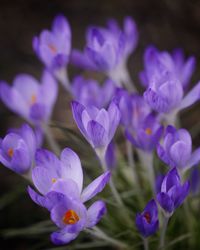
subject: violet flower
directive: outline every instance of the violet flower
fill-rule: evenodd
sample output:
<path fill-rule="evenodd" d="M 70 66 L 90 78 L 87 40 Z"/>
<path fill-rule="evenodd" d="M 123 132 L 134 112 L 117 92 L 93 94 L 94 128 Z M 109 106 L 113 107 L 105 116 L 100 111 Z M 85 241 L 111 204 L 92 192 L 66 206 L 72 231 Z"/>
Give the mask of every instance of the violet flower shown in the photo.
<path fill-rule="evenodd" d="M 192 154 L 192 140 L 190 135 L 188 131 L 184 129 L 175 130 L 177 129 L 176 128 L 172 126 L 168 126 L 166 130 L 164 138 L 163 145 L 159 144 L 157 147 L 157 153 L 160 159 L 168 165 L 172 167 L 176 167 L 180 169 L 181 170 L 185 170 L 197 164 L 200 160 L 200 148 L 196 149 Z"/>
<path fill-rule="evenodd" d="M 115 170 L 115 168 L 117 164 L 117 156 L 116 147 L 113 141 L 110 141 L 112 142 L 108 145 L 105 155 L 105 161 L 107 168 L 108 169 L 112 171 L 114 168 Z"/>
<path fill-rule="evenodd" d="M 165 212 L 168 218 L 169 217 L 170 217 L 175 210 L 176 209 L 182 204 L 189 193 L 189 190 L 190 186 L 189 181 L 187 181 L 183 184 L 181 184 L 181 180 L 176 168 L 173 168 L 173 169 L 169 171 L 163 180 L 161 187 L 160 193 L 157 194 L 157 200 L 159 203 L 161 207 Z"/>
<path fill-rule="evenodd" d="M 66 66 L 69 60 L 69 56 L 71 51 L 71 32 L 69 24 L 66 18 L 62 15 L 59 15 L 55 17 L 55 18 L 52 25 L 52 29 L 51 31 L 47 30 L 42 31 L 39 37 L 34 36 L 33 41 L 33 48 L 37 55 L 47 68 L 53 72 L 62 68 Z"/>
<path fill-rule="evenodd" d="M 106 172 L 97 178 L 85 188 L 83 190 L 83 172 L 79 157 L 70 148 L 66 148 L 61 152 L 60 160 L 52 153 L 46 150 L 39 150 L 36 154 L 36 167 L 33 169 L 32 174 L 33 183 L 42 195 L 37 194 L 34 190 L 29 187 L 28 190 L 30 196 L 34 202 L 41 206 L 46 208 L 50 211 L 52 220 L 60 229 L 60 231 L 52 233 L 51 238 L 53 243 L 60 245 L 68 243 L 77 237 L 80 232 L 86 228 L 90 228 L 96 225 L 105 213 L 106 211 L 105 203 L 99 200 L 95 202 L 87 209 L 83 203 L 89 200 L 101 192 L 109 180 L 110 178 L 110 172 Z"/>
<path fill-rule="evenodd" d="M 163 126 L 161 126 L 157 119 L 153 114 L 149 114 L 149 115 L 145 117 L 138 128 L 134 130 L 127 129 L 125 132 L 126 137 L 134 146 L 147 152 L 149 152 L 153 151 L 156 147 L 162 135 L 163 131 Z"/>
<path fill-rule="evenodd" d="M 41 81 L 41 84 L 34 78 L 31 75 L 25 74 L 18 75 L 14 80 L 12 88 L 7 83 L 3 82 L 0 83 L 0 95 L 1 99 L 6 106 L 11 110 L 25 119 L 35 125 L 39 125 L 43 122 L 47 123 L 51 116 L 52 112 L 57 96 L 57 84 L 53 77 L 46 71 L 44 71 Z"/>
<path fill-rule="evenodd" d="M 190 75 L 189 72 L 192 72 L 194 62 L 194 59 L 190 59 L 186 66 L 182 67 L 180 65 L 176 67 L 182 69 L 178 69 L 173 65 L 173 61 L 168 54 L 164 52 L 160 54 L 151 48 L 147 54 L 148 68 L 146 63 L 147 69 L 142 75 L 146 82 L 147 88 L 144 94 L 145 99 L 152 109 L 158 112 L 173 115 L 173 119 L 179 111 L 190 106 L 196 102 L 200 97 L 200 82 L 197 83 L 195 87 L 191 90 L 184 96 L 184 87 L 188 84 L 188 80 Z M 178 62 L 177 65 L 182 63 Z M 175 59 L 178 61 L 179 59 Z M 184 72 L 181 70 L 185 70 Z"/>
<path fill-rule="evenodd" d="M 94 106 L 92 106 L 89 108 L 84 107 L 83 105 L 73 100 L 72 105 L 72 110 L 74 119 L 79 129 L 83 135 L 86 139 L 96 151 L 98 154 L 101 150 L 102 158 L 104 158 L 105 152 L 114 135 L 118 125 L 120 121 L 120 112 L 118 108 L 114 102 L 111 102 L 107 110 L 103 109 L 99 109 Z"/>
<path fill-rule="evenodd" d="M 136 224 L 137 228 L 142 236 L 145 238 L 150 236 L 154 234 L 158 229 L 159 225 L 158 216 L 158 209 L 155 201 L 152 199 L 153 200 L 149 201 L 142 213 L 136 215 Z"/>
<path fill-rule="evenodd" d="M 24 124 L 16 133 L 12 132 L 7 134 L 2 140 L 1 138 L 0 147 L 0 162 L 8 168 L 19 174 L 24 174 L 30 170 L 33 164 L 35 155 L 36 148 L 38 148 L 36 135 L 32 128 L 26 124 Z"/>
<path fill-rule="evenodd" d="M 190 81 L 193 71 L 194 73 L 195 65 L 195 59 L 194 57 L 190 57 L 185 61 L 184 55 L 182 50 L 180 49 L 175 49 L 171 55 L 167 52 L 166 51 L 162 52 L 158 51 L 155 47 L 151 46 L 149 46 L 146 50 L 144 56 L 144 69 L 140 74 L 140 79 L 144 86 L 148 87 L 151 82 L 157 80 L 161 79 L 168 72 L 169 72 L 180 82 L 184 89 L 187 87 Z"/>
<path fill-rule="evenodd" d="M 130 82 L 129 76 L 126 68 L 127 58 L 135 48 L 137 43 L 138 38 L 138 34 L 135 23 L 130 17 L 126 17 L 124 21 L 124 28 L 125 29 L 121 30 L 115 20 L 110 20 L 108 23 L 108 28 L 94 27 L 89 27 L 86 37 L 86 45 L 85 49 L 83 53 L 77 50 L 73 50 L 72 55 L 72 63 L 83 68 L 100 71 L 106 72 L 108 76 L 110 76 L 117 84 L 121 85 L 122 83 L 127 84 L 126 82 L 129 81 Z"/>
<path fill-rule="evenodd" d="M 71 90 L 75 100 L 79 102 L 86 107 L 95 106 L 100 109 L 101 108 L 106 108 L 110 102 L 112 97 L 113 97 L 115 91 L 115 87 L 114 83 L 110 80 L 106 80 L 102 86 L 100 86 L 98 82 L 95 80 L 90 79 L 88 80 L 84 79 L 82 76 L 78 76 L 76 77 L 75 77 L 72 83 Z"/>

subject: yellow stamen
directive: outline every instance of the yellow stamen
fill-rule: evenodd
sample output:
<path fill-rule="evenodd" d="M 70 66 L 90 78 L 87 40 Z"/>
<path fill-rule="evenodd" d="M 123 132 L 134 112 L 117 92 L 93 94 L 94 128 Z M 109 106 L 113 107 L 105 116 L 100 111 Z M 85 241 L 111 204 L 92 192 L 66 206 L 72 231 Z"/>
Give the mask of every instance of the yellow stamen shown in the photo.
<path fill-rule="evenodd" d="M 64 215 L 62 220 L 63 220 L 64 223 L 68 225 L 72 225 L 78 222 L 79 221 L 79 217 L 75 211 L 73 210 L 68 210 Z"/>
<path fill-rule="evenodd" d="M 35 104 L 37 100 L 37 97 L 34 93 L 31 97 L 31 104 Z"/>
<path fill-rule="evenodd" d="M 9 148 L 7 153 L 8 155 L 8 156 L 12 158 L 14 153 L 14 152 L 13 148 Z"/>
<path fill-rule="evenodd" d="M 57 181 L 56 178 L 52 178 L 52 183 L 55 183 Z"/>
<path fill-rule="evenodd" d="M 151 128 L 147 128 L 146 127 L 145 132 L 147 135 L 151 135 L 152 133 L 152 129 Z"/>

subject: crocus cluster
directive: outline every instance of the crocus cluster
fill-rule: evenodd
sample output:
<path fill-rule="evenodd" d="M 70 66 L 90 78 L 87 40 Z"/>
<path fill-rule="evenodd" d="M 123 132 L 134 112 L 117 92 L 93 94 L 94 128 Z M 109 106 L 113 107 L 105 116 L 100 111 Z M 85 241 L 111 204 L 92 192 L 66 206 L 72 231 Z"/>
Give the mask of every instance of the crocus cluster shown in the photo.
<path fill-rule="evenodd" d="M 154 235 L 158 230 L 162 230 L 160 244 L 162 250 L 168 221 L 178 208 L 186 201 L 191 187 L 193 195 L 199 193 L 200 182 L 198 165 L 200 161 L 200 147 L 193 150 L 192 137 L 186 129 L 177 127 L 179 119 L 178 114 L 180 110 L 189 107 L 200 99 L 200 81 L 188 92 L 191 78 L 195 68 L 195 60 L 193 56 L 185 59 L 182 50 L 178 49 L 171 53 L 149 46 L 144 53 L 144 69 L 140 72 L 139 77 L 141 84 L 145 89 L 143 94 L 137 92 L 127 69 L 128 58 L 135 49 L 138 42 L 138 32 L 134 20 L 130 17 L 124 18 L 123 29 L 112 19 L 108 20 L 107 27 L 90 26 L 86 33 L 86 44 L 83 51 L 71 48 L 71 28 L 66 18 L 62 15 L 58 15 L 54 20 L 51 30 L 43 30 L 40 35 L 33 38 L 33 47 L 34 51 L 45 67 L 40 81 L 28 74 L 20 74 L 15 77 L 11 86 L 4 81 L 0 81 L 0 97 L 2 102 L 13 112 L 27 121 L 31 125 L 25 124 L 19 129 L 10 129 L 4 138 L 0 139 L 0 163 L 29 181 L 28 192 L 33 202 L 49 211 L 52 222 L 59 228 L 56 232 L 52 232 L 51 237 L 52 242 L 57 245 L 66 244 L 77 238 L 81 231 L 85 231 L 121 249 L 127 249 L 126 236 L 122 237 L 122 242 L 114 237 L 108 235 L 95 226 L 107 212 L 105 201 L 110 201 L 107 205 L 112 216 L 108 212 L 107 217 L 111 223 L 116 220 L 115 226 L 122 221 L 128 232 L 136 227 L 144 241 L 145 249 L 148 249 L 148 237 Z M 84 161 L 84 165 L 92 165 L 91 171 L 101 171 L 97 178 L 84 187 L 89 178 L 83 178 L 83 169 L 81 163 L 82 151 L 79 156 L 71 149 L 67 147 L 62 150 L 48 126 L 51 122 L 53 111 L 58 95 L 58 87 L 57 80 L 61 82 L 71 97 L 71 112 L 75 125 L 94 151 L 93 157 L 86 152 L 89 161 L 97 157 L 99 161 L 94 161 L 90 164 Z M 68 77 L 67 67 L 70 63 L 88 71 L 96 71 L 105 75 L 97 80 L 82 74 L 73 76 L 71 83 Z M 90 203 L 92 199 L 102 192 L 108 182 L 110 186 L 109 195 Z M 43 148 L 43 137 L 45 133 L 48 143 L 44 144 L 48 149 Z M 138 206 L 149 200 L 144 209 Z M 106 232 L 112 228 L 105 222 Z M 126 196 L 127 191 L 135 195 Z M 97 169 L 100 163 L 103 170 Z M 126 235 L 120 232 L 116 235 Z M 146 184 L 148 179 L 151 185 Z M 135 216 L 135 227 L 134 220 L 133 212 Z"/>

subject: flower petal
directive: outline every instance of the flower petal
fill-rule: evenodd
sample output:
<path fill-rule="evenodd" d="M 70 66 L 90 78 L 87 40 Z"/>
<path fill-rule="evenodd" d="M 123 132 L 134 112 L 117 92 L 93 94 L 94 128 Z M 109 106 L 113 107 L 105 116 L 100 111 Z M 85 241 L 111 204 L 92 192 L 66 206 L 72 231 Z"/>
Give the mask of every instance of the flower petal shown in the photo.
<path fill-rule="evenodd" d="M 77 233 L 70 233 L 66 232 L 65 228 L 61 230 L 62 231 L 55 232 L 51 234 L 51 241 L 56 245 L 62 245 L 66 244 L 70 242 L 76 238 L 78 236 L 79 232 Z"/>
<path fill-rule="evenodd" d="M 89 200 L 95 196 L 97 194 L 103 190 L 105 186 L 108 182 L 110 178 L 111 175 L 109 171 L 106 172 L 98 177 L 83 190 L 81 197 L 82 202 L 85 202 Z"/>
<path fill-rule="evenodd" d="M 90 228 L 95 226 L 101 219 L 106 212 L 106 206 L 104 202 L 100 200 L 95 202 L 89 207 L 89 208 L 87 212 L 87 223 L 86 227 Z"/>
<path fill-rule="evenodd" d="M 157 200 L 162 208 L 169 213 L 172 213 L 174 209 L 174 204 L 172 200 L 169 196 L 168 194 L 162 192 L 158 194 L 157 195 Z"/>

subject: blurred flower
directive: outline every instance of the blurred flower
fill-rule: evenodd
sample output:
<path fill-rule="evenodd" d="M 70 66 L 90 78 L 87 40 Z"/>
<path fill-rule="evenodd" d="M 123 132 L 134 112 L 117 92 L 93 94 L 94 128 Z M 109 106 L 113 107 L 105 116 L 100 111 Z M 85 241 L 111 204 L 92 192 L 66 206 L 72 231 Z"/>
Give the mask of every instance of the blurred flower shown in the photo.
<path fill-rule="evenodd" d="M 184 88 L 188 86 L 190 80 L 195 68 L 195 59 L 194 57 L 190 57 L 185 61 L 184 55 L 182 50 L 180 49 L 175 49 L 171 55 L 167 52 L 166 51 L 162 52 L 158 51 L 155 47 L 151 46 L 149 46 L 146 50 L 144 56 L 144 69 L 140 74 L 140 79 L 144 86 L 148 87 L 151 83 L 152 81 L 156 81 L 162 78 L 164 75 L 169 73 L 173 75 L 175 79 L 179 79 L 178 80 Z"/>
<path fill-rule="evenodd" d="M 136 224 L 137 228 L 142 236 L 146 238 L 154 234 L 158 229 L 159 224 L 158 217 L 158 211 L 156 203 L 153 199 L 150 201 L 149 201 L 142 213 L 136 215 Z"/>
<path fill-rule="evenodd" d="M 162 113 L 169 113 L 173 112 L 176 113 L 185 108 L 190 106 L 197 101 L 200 97 L 200 82 L 198 82 L 194 88 L 188 93 L 184 97 L 184 89 L 188 83 L 194 68 L 194 58 L 189 58 L 187 62 L 185 63 L 181 52 L 177 50 L 172 57 L 166 52 L 159 53 L 155 48 L 149 47 L 145 54 L 145 70 L 141 74 L 141 78 L 147 89 L 144 94 L 145 99 L 152 109 Z"/>
<path fill-rule="evenodd" d="M 189 186 L 189 181 L 186 181 L 182 186 L 181 182 L 180 177 L 175 167 L 173 169 L 169 171 L 163 180 L 161 187 L 160 193 L 157 194 L 157 201 L 158 201 L 160 205 L 167 214 L 169 216 L 173 213 L 175 209 L 176 209 L 182 204 L 189 193 L 189 189 L 190 185 Z"/>
<path fill-rule="evenodd" d="M 200 190 L 200 172 L 199 168 L 195 166 L 195 167 L 191 169 L 190 178 L 190 183 L 191 185 L 190 184 L 192 194 L 196 195 L 199 194 Z"/>
<path fill-rule="evenodd" d="M 41 84 L 34 78 L 31 75 L 25 74 L 18 75 L 14 80 L 12 88 L 7 83 L 3 82 L 0 83 L 0 95 L 1 99 L 6 106 L 11 110 L 21 116 L 28 121 L 35 125 L 39 125 L 43 122 L 48 122 L 52 113 L 53 107 L 55 103 L 57 96 L 57 83 L 47 71 L 44 71 L 41 81 Z"/>
<path fill-rule="evenodd" d="M 126 137 L 134 146 L 143 150 L 149 152 L 153 151 L 157 145 L 162 135 L 163 131 L 163 126 L 161 126 L 156 117 L 152 114 L 146 116 L 140 124 L 140 125 L 137 129 L 133 130 L 127 129 L 125 132 Z"/>
<path fill-rule="evenodd" d="M 26 124 L 24 124 L 18 131 L 14 133 L 15 132 L 8 133 L 0 142 L 0 162 L 7 167 L 12 170 L 19 174 L 23 174 L 27 172 L 32 167 L 34 160 L 36 148 L 38 148 L 36 135 L 32 128 Z"/>
<path fill-rule="evenodd" d="M 137 94 L 131 94 L 126 90 L 122 88 L 117 88 L 113 100 L 118 106 L 121 113 L 121 123 L 126 129 L 130 128 L 135 130 L 135 129 L 139 128 L 141 123 L 148 114 L 150 114 L 150 109 L 143 97 Z"/>
<path fill-rule="evenodd" d="M 116 147 L 113 141 L 110 141 L 112 142 L 108 145 L 105 156 L 105 160 L 107 168 L 107 169 L 112 170 L 116 167 L 117 163 L 117 156 Z"/>
<path fill-rule="evenodd" d="M 65 244 L 75 239 L 80 232 L 81 231 L 86 228 L 90 228 L 96 225 L 105 213 L 106 211 L 106 207 L 104 202 L 99 200 L 95 202 L 87 209 L 83 203 L 89 200 L 101 192 L 109 180 L 110 178 L 110 172 L 106 172 L 97 178 L 84 189 L 83 188 L 83 173 L 81 164 L 79 158 L 75 152 L 68 148 L 66 148 L 61 152 L 60 160 L 52 153 L 46 150 L 39 150 L 36 154 L 36 166 L 32 172 L 32 176 L 33 182 L 36 187 L 43 196 L 39 195 L 30 187 L 28 189 L 29 194 L 33 201 L 39 205 L 46 208 L 50 211 L 52 220 L 60 229 L 60 231 L 52 233 L 51 238 L 54 244 Z"/>
<path fill-rule="evenodd" d="M 84 107 L 83 105 L 73 100 L 72 105 L 72 110 L 74 119 L 79 129 L 84 136 L 91 145 L 96 151 L 101 151 L 103 155 L 103 158 L 107 147 L 111 141 L 114 135 L 118 125 L 120 121 L 120 112 L 118 108 L 114 102 L 112 102 L 109 106 L 107 111 L 104 109 L 99 109 L 94 106 L 90 106 L 89 108 Z"/>
<path fill-rule="evenodd" d="M 100 86 L 98 82 L 94 80 L 91 79 L 87 80 L 82 77 L 82 76 L 78 76 L 74 78 L 71 88 L 75 100 L 79 102 L 86 107 L 95 106 L 99 108 L 107 107 L 113 96 L 114 95 L 115 87 L 114 83 L 110 80 L 106 80 L 102 87 Z"/>
<path fill-rule="evenodd" d="M 138 34 L 135 23 L 130 17 L 126 17 L 124 21 L 124 30 L 121 30 L 115 20 L 110 20 L 108 23 L 108 28 L 94 27 L 89 27 L 86 36 L 86 45 L 85 49 L 83 53 L 77 50 L 72 50 L 72 63 L 83 68 L 100 71 L 104 71 L 114 80 L 116 84 L 121 85 L 122 81 L 125 85 L 127 80 L 127 74 L 126 63 L 127 59 L 131 52 L 135 49 L 138 39 Z"/>
<path fill-rule="evenodd" d="M 164 137 L 163 145 L 159 144 L 157 147 L 157 153 L 160 159 L 168 165 L 172 167 L 176 167 L 180 169 L 187 169 L 197 164 L 200 160 L 200 148 L 199 148 L 192 153 L 192 142 L 191 137 L 188 131 L 184 129 L 181 129 L 177 130 L 172 126 L 168 126 Z"/>
<path fill-rule="evenodd" d="M 71 51 L 71 32 L 69 24 L 67 20 L 64 16 L 60 15 L 59 15 L 54 19 L 51 31 L 47 30 L 42 31 L 39 37 L 34 36 L 33 42 L 33 46 L 34 50 L 39 58 L 44 63 L 46 67 L 52 71 L 65 67 L 69 60 L 69 56 Z"/>

